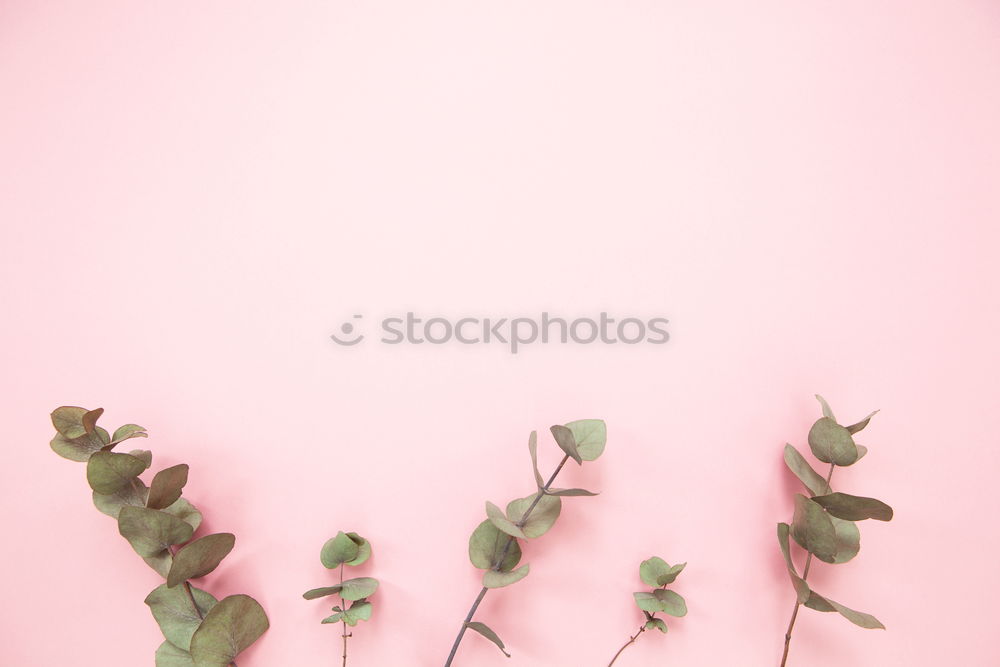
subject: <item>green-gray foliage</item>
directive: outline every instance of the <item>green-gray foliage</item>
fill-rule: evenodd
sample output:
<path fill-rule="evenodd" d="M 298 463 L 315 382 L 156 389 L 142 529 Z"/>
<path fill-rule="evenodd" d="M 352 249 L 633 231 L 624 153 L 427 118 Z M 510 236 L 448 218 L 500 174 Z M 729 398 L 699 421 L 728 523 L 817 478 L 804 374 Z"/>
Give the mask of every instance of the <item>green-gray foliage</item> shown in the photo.
<path fill-rule="evenodd" d="M 563 497 L 598 495 L 580 488 L 560 489 L 552 487 L 553 482 L 568 461 L 572 460 L 579 464 L 597 459 L 604 451 L 607 437 L 605 421 L 590 419 L 570 422 L 564 425 L 555 425 L 549 428 L 556 444 L 563 451 L 564 457 L 547 482 L 538 470 L 537 433 L 533 431 L 529 436 L 528 448 L 532 469 L 534 492 L 528 496 L 511 500 L 504 509 L 488 500 L 485 504 L 486 519 L 476 527 L 469 539 L 469 559 L 475 567 L 485 571 L 482 578 L 483 588 L 463 623 L 453 644 L 445 666 L 451 667 L 466 630 L 471 630 L 487 638 L 509 657 L 504 644 L 497 634 L 485 624 L 472 619 L 488 589 L 507 587 L 526 577 L 531 569 L 527 564 L 517 568 L 522 554 L 520 540 L 535 539 L 549 531 L 560 516 Z"/>
<path fill-rule="evenodd" d="M 822 612 L 836 612 L 860 627 L 871 629 L 885 627 L 874 616 L 851 609 L 815 592 L 806 581 L 813 557 L 830 564 L 845 563 L 854 558 L 860 550 L 860 533 L 856 521 L 871 519 L 890 521 L 893 515 L 893 509 L 879 500 L 832 491 L 830 480 L 836 467 L 853 465 L 867 453 L 869 449 L 854 442 L 854 435 L 865 428 L 877 411 L 873 412 L 857 423 L 846 426 L 839 424 L 829 404 L 817 395 L 824 415 L 814 423 L 808 434 L 808 445 L 817 460 L 829 464 L 828 476 L 822 477 L 791 444 L 785 445 L 784 458 L 787 466 L 806 488 L 808 495 L 796 494 L 794 500 L 794 514 L 791 524 L 779 523 L 777 530 L 779 544 L 790 580 L 796 593 L 796 602 L 786 636 L 781 666 L 786 665 L 791 635 L 800 605 Z M 789 538 L 808 552 L 801 576 L 792 561 Z"/>
<path fill-rule="evenodd" d="M 57 454 L 70 460 L 86 463 L 86 474 L 96 509 L 117 520 L 119 532 L 145 562 L 167 580 L 148 595 L 145 601 L 166 639 L 155 652 L 156 667 L 224 667 L 232 663 L 236 655 L 259 638 L 269 626 L 264 609 L 253 599 L 244 595 L 233 595 L 218 601 L 210 594 L 191 585 L 188 580 L 203 576 L 213 571 L 233 548 L 235 537 L 228 533 L 208 535 L 191 541 L 202 520 L 202 514 L 181 495 L 187 482 L 188 465 L 182 464 L 158 471 L 148 487 L 139 476 L 152 466 L 152 454 L 146 450 L 135 450 L 125 454 L 111 451 L 120 443 L 130 439 L 149 437 L 144 428 L 131 424 L 120 427 L 111 435 L 96 423 L 104 411 L 65 406 L 56 409 L 51 417 L 57 432 L 50 445 Z"/>
<path fill-rule="evenodd" d="M 618 651 L 609 663 L 609 667 L 614 664 L 625 649 L 634 643 L 642 633 L 648 630 L 656 629 L 665 634 L 668 630 L 665 620 L 655 615 L 661 613 L 676 617 L 681 617 L 687 615 L 687 606 L 683 597 L 666 587 L 674 582 L 686 566 L 686 563 L 671 565 L 661 558 L 654 555 L 641 563 L 639 569 L 640 579 L 654 590 L 633 592 L 635 603 L 644 615 L 644 621 L 638 630 Z"/>
<path fill-rule="evenodd" d="M 347 639 L 353 634 L 348 632 L 347 627 L 354 627 L 361 621 L 369 621 L 372 615 L 373 604 L 367 599 L 375 593 L 379 585 L 379 581 L 371 577 L 344 578 L 344 567 L 356 567 L 366 562 L 372 556 L 372 547 L 369 541 L 357 533 L 341 531 L 322 546 L 320 553 L 321 563 L 328 569 L 339 569 L 339 583 L 329 586 L 312 589 L 304 593 L 303 597 L 308 600 L 339 594 L 340 604 L 332 607 L 333 614 L 323 619 L 322 624 L 342 623 L 343 665 L 347 665 Z"/>

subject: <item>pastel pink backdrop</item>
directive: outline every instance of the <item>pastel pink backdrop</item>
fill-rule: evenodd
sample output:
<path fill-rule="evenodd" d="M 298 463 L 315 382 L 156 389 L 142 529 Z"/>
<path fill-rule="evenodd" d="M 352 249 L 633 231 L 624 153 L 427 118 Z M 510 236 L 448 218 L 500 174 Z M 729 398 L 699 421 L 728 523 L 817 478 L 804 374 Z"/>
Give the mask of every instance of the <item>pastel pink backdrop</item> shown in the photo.
<path fill-rule="evenodd" d="M 362 570 L 382 579 L 373 621 L 354 632 L 350 665 L 440 665 L 479 584 L 465 547 L 487 498 L 499 502 L 531 490 L 525 441 L 530 430 L 577 418 L 603 417 L 610 426 L 605 458 L 560 480 L 601 490 L 599 498 L 569 500 L 557 528 L 526 550 L 532 575 L 515 587 L 491 593 L 478 615 L 508 640 L 512 661 L 475 636 L 462 647 L 459 665 L 601 666 L 638 625 L 636 564 L 653 553 L 690 564 L 676 585 L 691 607 L 666 636 L 643 636 L 620 665 L 776 665 L 793 598 L 774 539 L 774 524 L 790 517 L 794 483 L 780 461 L 786 439 L 802 447 L 821 391 L 846 420 L 882 409 L 860 441 L 872 449 L 861 465 L 836 474 L 839 489 L 884 498 L 898 510 L 892 524 L 866 523 L 857 561 L 814 570 L 816 587 L 846 604 L 878 614 L 889 631 L 864 631 L 831 614 L 803 613 L 793 642 L 792 665 L 996 665 L 997 550 L 996 430 L 1000 190 L 1000 10 L 993 2 L 386 2 L 44 3 L 0 1 L 0 194 L 5 450 L 0 489 L 5 511 L 0 659 L 4 665 L 149 665 L 161 635 L 141 600 L 158 581 L 90 502 L 83 468 L 50 452 L 48 411 L 64 403 L 106 407 L 110 425 L 133 421 L 149 427 L 156 465 L 191 464 L 188 496 L 206 512 L 208 530 L 236 532 L 236 551 L 206 583 L 215 594 L 254 594 L 271 614 L 271 632 L 239 661 L 241 667 L 335 664 L 339 630 L 318 624 L 329 605 L 301 600 L 301 592 L 335 577 L 318 563 L 318 547 L 338 529 L 359 530 L 374 541 L 376 557 Z M 515 357 L 496 347 L 334 347 L 326 337 L 355 312 L 374 318 L 409 309 L 443 315 L 597 314 L 668 316 L 673 338 L 668 346 L 531 346 Z M 555 447 L 543 439 L 543 469 L 556 462 Z"/>

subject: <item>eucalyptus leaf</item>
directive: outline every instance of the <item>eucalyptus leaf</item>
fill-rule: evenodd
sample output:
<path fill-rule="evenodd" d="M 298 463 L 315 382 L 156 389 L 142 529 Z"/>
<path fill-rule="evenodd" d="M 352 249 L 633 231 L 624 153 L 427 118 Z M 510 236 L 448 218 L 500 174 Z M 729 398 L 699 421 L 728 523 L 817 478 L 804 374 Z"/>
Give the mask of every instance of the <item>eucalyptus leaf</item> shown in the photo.
<path fill-rule="evenodd" d="M 593 461 L 601 456 L 606 446 L 607 437 L 606 424 L 603 420 L 595 419 L 585 419 L 567 423 L 566 427 L 572 432 L 578 453 L 584 461 Z"/>
<path fill-rule="evenodd" d="M 78 462 L 87 462 L 92 454 L 101 450 L 106 444 L 98 437 L 89 436 L 85 434 L 76 439 L 70 439 L 61 434 L 57 433 L 55 437 L 50 441 L 50 446 L 55 453 L 64 458 Z"/>
<path fill-rule="evenodd" d="M 365 600 L 358 600 L 353 603 L 348 610 L 342 612 L 344 621 L 350 626 L 356 626 L 359 621 L 369 621 L 372 615 L 372 604 Z"/>
<path fill-rule="evenodd" d="M 164 641 L 160 646 L 155 653 L 155 667 L 196 667 L 192 657 L 190 653 L 179 648 L 168 641 Z"/>
<path fill-rule="evenodd" d="M 367 561 L 372 556 L 372 547 L 370 542 L 355 532 L 350 532 L 346 535 L 358 545 L 358 555 L 353 559 L 344 563 L 349 566 L 357 566 Z"/>
<path fill-rule="evenodd" d="M 115 494 L 130 485 L 131 481 L 146 469 L 145 462 L 133 455 L 101 451 L 97 451 L 91 456 L 87 464 L 87 480 L 92 489 L 98 494 L 107 495 Z"/>
<path fill-rule="evenodd" d="M 197 530 L 201 524 L 203 517 L 199 510 L 185 498 L 181 497 L 168 507 L 162 510 L 162 511 L 172 515 L 191 525 L 193 530 Z"/>
<path fill-rule="evenodd" d="M 812 500 L 820 505 L 834 517 L 850 521 L 856 521 L 868 519 L 873 519 L 881 521 L 890 521 L 893 517 L 893 511 L 890 506 L 876 499 L 836 492 L 826 495 L 816 496 Z"/>
<path fill-rule="evenodd" d="M 128 454 L 137 458 L 141 460 L 145 466 L 146 470 L 150 468 L 152 464 L 152 451 L 138 449 L 128 452 Z"/>
<path fill-rule="evenodd" d="M 816 393 L 815 397 L 821 405 L 822 412 L 825 417 L 835 422 L 836 422 L 836 418 L 831 408 L 826 400 L 820 395 Z"/>
<path fill-rule="evenodd" d="M 465 622 L 464 626 L 474 631 L 483 636 L 496 645 L 503 654 L 509 658 L 512 656 L 505 650 L 505 645 L 496 633 L 484 623 L 473 621 L 471 622 Z"/>
<path fill-rule="evenodd" d="M 377 590 L 379 583 L 377 579 L 369 577 L 362 577 L 345 580 L 341 586 L 340 596 L 344 599 L 350 601 L 358 600 L 369 597 Z"/>
<path fill-rule="evenodd" d="M 532 431 L 529 437 L 529 441 L 528 445 L 536 486 L 540 489 L 544 487 L 544 481 L 538 469 L 537 454 L 537 431 Z"/>
<path fill-rule="evenodd" d="M 151 483 L 147 502 L 147 506 L 153 509 L 162 509 L 170 506 L 181 497 L 182 491 L 187 482 L 189 469 L 188 464 L 179 464 L 159 471 L 154 477 Z"/>
<path fill-rule="evenodd" d="M 469 554 L 470 560 L 474 566 L 480 569 L 493 569 L 495 564 L 506 548 L 506 554 L 499 568 L 500 572 L 507 572 L 513 569 L 520 561 L 522 553 L 520 546 L 516 539 L 503 533 L 487 519 L 478 525 L 470 537 L 469 544 Z M 508 542 L 511 542 L 510 547 L 506 546 Z"/>
<path fill-rule="evenodd" d="M 491 502 L 487 501 L 485 506 L 488 519 L 501 531 L 511 536 L 524 539 L 527 537 L 522 530 L 512 521 L 508 519 L 500 508 Z"/>
<path fill-rule="evenodd" d="M 811 495 L 822 495 L 830 492 L 830 487 L 826 480 L 814 470 L 796 448 L 790 444 L 786 444 L 784 451 L 784 460 L 787 466 L 810 492 Z"/>
<path fill-rule="evenodd" d="M 205 615 L 217 604 L 217 600 L 210 594 L 192 585 L 191 590 L 192 596 L 197 605 L 197 609 L 183 587 L 170 588 L 165 583 L 152 591 L 143 602 L 148 605 L 164 636 L 170 643 L 186 652 L 190 649 L 191 637 L 200 625 Z"/>
<path fill-rule="evenodd" d="M 204 576 L 215 570 L 221 562 L 233 549 L 235 542 L 235 536 L 230 533 L 220 533 L 207 535 L 193 541 L 183 547 L 174 554 L 173 562 L 167 577 L 167 587 L 174 587 L 187 580 Z"/>
<path fill-rule="evenodd" d="M 662 611 L 661 602 L 650 592 L 635 592 L 633 595 L 635 602 L 640 609 L 646 612 L 653 613 L 657 613 Z"/>
<path fill-rule="evenodd" d="M 833 563 L 837 552 L 836 532 L 830 517 L 819 504 L 800 494 L 795 495 L 795 507 L 791 529 L 791 536 L 798 544 L 824 562 Z"/>
<path fill-rule="evenodd" d="M 657 589 L 652 593 L 661 606 L 661 611 L 675 617 L 681 617 L 687 615 L 687 610 L 686 603 L 683 597 L 671 590 L 665 589 Z"/>
<path fill-rule="evenodd" d="M 830 517 L 836 532 L 837 551 L 833 562 L 839 564 L 847 562 L 851 560 L 859 553 L 860 547 L 860 532 L 857 526 L 854 522 L 848 521 L 835 517 Z"/>
<path fill-rule="evenodd" d="M 338 611 L 332 615 L 325 618 L 321 621 L 321 624 L 325 624 L 338 623 L 344 620 L 344 611 Z"/>
<path fill-rule="evenodd" d="M 211 609 L 191 639 L 191 651 L 195 664 L 199 667 L 227 667 L 233 662 L 237 655 L 258 639 L 270 626 L 265 612 L 257 601 L 247 595 L 233 595 L 225 598 Z"/>
<path fill-rule="evenodd" d="M 640 563 L 640 578 L 643 582 L 652 587 L 660 587 L 674 582 L 687 563 L 671 566 L 660 557 L 654 556 Z"/>
<path fill-rule="evenodd" d="M 62 406 L 53 411 L 50 416 L 53 425 L 58 433 L 68 440 L 75 440 L 80 438 L 87 434 L 87 430 L 84 425 L 83 418 L 89 411 L 87 409 L 76 406 Z"/>
<path fill-rule="evenodd" d="M 790 579 L 796 592 L 798 604 L 804 604 L 808 599 L 811 591 L 806 581 L 799 576 L 791 558 L 789 540 L 790 526 L 784 523 L 779 523 L 777 527 L 777 534 L 779 543 Z"/>
<path fill-rule="evenodd" d="M 668 633 L 668 628 L 666 624 L 662 619 L 658 618 L 651 618 L 645 623 L 644 628 L 647 630 L 657 629 L 664 633 Z"/>
<path fill-rule="evenodd" d="M 808 436 L 808 441 L 811 449 L 816 458 L 825 463 L 832 463 L 839 466 L 850 466 L 858 459 L 858 451 L 849 431 L 831 419 L 825 417 L 816 421 L 810 430 Z"/>
<path fill-rule="evenodd" d="M 359 557 L 360 547 L 347 533 L 340 531 L 337 535 L 326 542 L 321 549 L 320 558 L 323 565 L 329 569 L 333 569 L 338 567 L 342 564 L 353 560 Z"/>
<path fill-rule="evenodd" d="M 872 417 L 876 415 L 880 410 L 875 410 L 868 415 L 860 421 L 852 425 L 845 427 L 852 435 L 864 429 L 869 423 Z"/>
<path fill-rule="evenodd" d="M 332 586 L 316 588 L 308 591 L 303 594 L 303 598 L 307 600 L 312 600 L 340 593 L 342 589 L 342 585 L 337 584 Z"/>
<path fill-rule="evenodd" d="M 192 526 L 173 515 L 165 512 L 141 507 L 123 506 L 120 510 L 118 520 L 120 534 L 127 539 L 133 548 L 140 556 L 151 557 L 169 549 L 170 545 L 181 544 L 190 540 L 193 533 Z"/>
<path fill-rule="evenodd" d="M 562 502 L 559 496 L 542 495 L 526 519 L 525 516 L 538 494 L 514 500 L 507 505 L 506 512 L 508 518 L 513 522 L 518 524 L 526 537 L 533 539 L 545 534 L 554 524 L 560 515 Z"/>
<path fill-rule="evenodd" d="M 545 494 L 553 496 L 566 497 L 593 496 L 600 495 L 597 493 L 580 488 L 569 488 L 567 489 L 552 488 L 545 490 Z"/>
<path fill-rule="evenodd" d="M 114 494 L 100 494 L 93 492 L 92 496 L 95 507 L 101 512 L 117 520 L 122 507 L 126 506 L 139 507 L 145 507 L 148 489 L 140 479 L 132 479 L 129 485 Z"/>
<path fill-rule="evenodd" d="M 140 437 L 145 438 L 149 436 L 144 427 L 133 424 L 126 424 L 115 430 L 111 437 L 110 444 L 117 444 L 126 440 Z"/>
<path fill-rule="evenodd" d="M 173 555 L 169 550 L 165 550 L 151 556 L 146 557 L 142 557 L 145 563 L 162 577 L 166 580 L 173 562 Z"/>
<path fill-rule="evenodd" d="M 572 432 L 568 427 L 560 425 L 553 425 L 550 430 L 557 444 L 564 453 L 579 464 L 582 464 L 583 459 L 579 452 Z"/>
<path fill-rule="evenodd" d="M 87 435 L 95 433 L 97 420 L 104 414 L 104 408 L 98 408 L 96 409 L 85 412 L 81 417 L 81 423 Z"/>
<path fill-rule="evenodd" d="M 810 608 L 822 612 L 837 612 L 857 626 L 867 629 L 885 629 L 885 627 L 878 619 L 871 615 L 863 612 L 859 612 L 813 592 L 809 599 L 804 605 Z"/>
<path fill-rule="evenodd" d="M 858 452 L 858 456 L 857 460 L 862 459 L 868 452 L 868 448 L 862 445 L 858 444 L 856 445 Z"/>
<path fill-rule="evenodd" d="M 505 587 L 515 583 L 526 577 L 529 573 L 530 566 L 526 564 L 510 572 L 499 572 L 492 570 L 486 571 L 483 576 L 483 586 L 488 589 Z"/>

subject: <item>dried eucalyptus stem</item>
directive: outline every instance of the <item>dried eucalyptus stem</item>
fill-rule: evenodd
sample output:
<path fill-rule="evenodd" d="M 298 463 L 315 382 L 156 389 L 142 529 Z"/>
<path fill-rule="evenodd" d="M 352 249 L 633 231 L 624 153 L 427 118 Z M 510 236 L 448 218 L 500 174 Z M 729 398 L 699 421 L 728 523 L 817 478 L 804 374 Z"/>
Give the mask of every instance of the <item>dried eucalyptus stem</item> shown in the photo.
<path fill-rule="evenodd" d="M 853 435 L 866 427 L 877 410 L 858 422 L 846 427 L 839 424 L 826 400 L 817 395 L 824 416 L 813 424 L 808 436 L 809 447 L 817 459 L 831 466 L 825 478 L 816 472 L 799 452 L 791 444 L 785 444 L 784 462 L 810 492 L 810 498 L 796 493 L 794 514 L 791 524 L 779 523 L 777 529 L 779 543 L 796 596 L 792 614 L 785 635 L 780 667 L 786 667 L 792 634 L 801 605 L 823 612 L 837 612 L 856 625 L 868 629 L 884 629 L 884 625 L 872 615 L 856 611 L 818 594 L 809 587 L 807 580 L 814 557 L 826 563 L 839 564 L 853 559 L 860 551 L 860 532 L 855 522 L 867 519 L 890 521 L 893 515 L 892 508 L 876 499 L 833 492 L 830 484 L 835 468 L 853 465 L 867 453 L 867 448 L 854 442 Z M 789 536 L 807 552 L 803 573 L 799 576 L 791 558 Z"/>
<path fill-rule="evenodd" d="M 606 424 L 601 420 L 579 420 L 563 425 L 552 426 L 550 430 L 564 456 L 547 481 L 543 480 L 537 465 L 537 432 L 532 432 L 529 438 L 529 452 L 531 456 L 536 492 L 530 496 L 511 501 L 504 510 L 490 502 L 486 503 L 486 518 L 472 533 L 469 543 L 469 555 L 473 566 L 484 570 L 483 586 L 465 617 L 444 666 L 451 667 L 467 630 L 471 629 L 495 644 L 504 655 L 510 657 L 502 640 L 488 625 L 472 620 L 489 589 L 508 586 L 526 577 L 530 568 L 527 564 L 516 569 L 522 554 L 518 539 L 533 539 L 541 536 L 553 526 L 561 511 L 561 497 L 598 495 L 583 489 L 555 489 L 552 485 L 568 460 L 572 459 L 580 465 L 585 461 L 595 461 L 604 451 L 606 444 Z"/>
<path fill-rule="evenodd" d="M 671 566 L 661 558 L 655 556 L 642 562 L 639 569 L 641 581 L 654 588 L 651 592 L 637 592 L 633 593 L 636 604 L 645 616 L 645 620 L 636 633 L 617 651 L 607 666 L 611 667 L 628 647 L 635 643 L 639 636 L 647 630 L 657 629 L 664 633 L 669 630 L 663 619 L 656 617 L 656 613 L 665 613 L 671 616 L 682 617 L 687 614 L 686 602 L 683 597 L 671 590 L 667 590 L 666 586 L 674 582 L 685 567 L 686 563 Z"/>
<path fill-rule="evenodd" d="M 57 433 L 49 445 L 62 458 L 87 463 L 86 475 L 97 509 L 117 520 L 119 532 L 150 567 L 166 579 L 166 583 L 153 590 L 145 600 L 166 639 L 154 654 L 156 667 L 235 667 L 235 657 L 260 637 L 269 627 L 267 616 L 257 601 L 247 595 L 231 595 L 220 601 L 208 593 L 191 585 L 190 581 L 213 572 L 234 547 L 235 536 L 227 532 L 191 539 L 202 522 L 202 514 L 181 495 L 188 480 L 188 465 L 180 464 L 158 471 L 148 486 L 138 477 L 152 465 L 152 453 L 146 450 L 134 450 L 126 454 L 111 451 L 125 440 L 148 437 L 145 428 L 132 424 L 124 425 L 111 434 L 96 424 L 104 411 L 64 405 L 50 415 Z"/>
<path fill-rule="evenodd" d="M 372 613 L 372 604 L 367 600 L 377 590 L 379 583 L 377 579 L 370 577 L 362 577 L 344 580 L 344 566 L 357 567 L 371 558 L 372 548 L 370 542 L 356 533 L 342 531 L 325 543 L 321 550 L 320 559 L 323 565 L 329 569 L 339 569 L 339 583 L 333 586 L 312 589 L 303 594 L 304 599 L 310 600 L 338 594 L 342 603 L 332 608 L 335 613 L 322 620 L 322 624 L 342 623 L 342 666 L 347 667 L 348 639 L 352 634 L 347 631 L 348 626 L 355 627 L 358 622 L 370 620 Z M 348 608 L 347 601 L 352 603 Z"/>

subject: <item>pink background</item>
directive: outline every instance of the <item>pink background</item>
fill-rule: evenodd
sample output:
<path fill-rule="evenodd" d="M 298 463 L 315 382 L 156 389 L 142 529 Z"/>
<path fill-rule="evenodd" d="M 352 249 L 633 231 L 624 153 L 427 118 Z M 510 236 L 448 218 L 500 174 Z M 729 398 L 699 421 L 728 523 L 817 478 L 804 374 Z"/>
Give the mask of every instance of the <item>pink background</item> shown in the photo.
<path fill-rule="evenodd" d="M 801 614 L 790 665 L 994 665 L 1000 663 L 995 633 L 1000 537 L 996 509 L 1000 206 L 1000 9 L 994 2 L 214 2 L 18 2 L 0 0 L 0 235 L 5 451 L 0 490 L 6 511 L 0 661 L 7 665 L 149 665 L 161 635 L 141 600 L 159 581 L 91 504 L 83 468 L 50 452 L 48 411 L 61 403 L 105 407 L 107 426 L 133 421 L 150 428 L 155 467 L 191 463 L 187 495 L 206 513 L 208 530 L 236 532 L 237 549 L 205 586 L 216 595 L 246 591 L 266 605 L 273 629 L 239 661 L 241 667 L 335 664 L 339 630 L 318 625 L 329 604 L 301 600 L 302 591 L 334 580 L 318 561 L 319 546 L 339 529 L 360 531 L 374 541 L 376 557 L 362 571 L 382 579 L 373 621 L 354 632 L 351 665 L 440 665 L 479 584 L 465 547 L 486 498 L 498 503 L 532 490 L 525 444 L 528 431 L 582 417 L 605 417 L 611 435 L 605 458 L 560 480 L 604 491 L 598 498 L 568 500 L 557 528 L 527 549 L 528 580 L 489 595 L 478 616 L 508 640 L 511 662 L 478 636 L 464 643 L 458 665 L 602 666 L 639 623 L 637 562 L 653 553 L 690 565 L 676 585 L 691 607 L 666 636 L 643 636 L 619 665 L 776 665 L 793 595 L 774 539 L 774 524 L 790 518 L 794 483 L 780 461 L 786 439 L 802 447 L 822 392 L 845 420 L 883 409 L 859 441 L 872 449 L 866 461 L 834 477 L 840 490 L 884 498 L 898 511 L 892 524 L 864 523 L 862 554 L 848 565 L 814 569 L 817 589 L 884 620 L 888 632 L 861 631 L 837 615 Z M 669 346 L 530 346 L 515 358 L 499 347 L 332 345 L 326 336 L 355 312 L 374 319 L 410 309 L 429 315 L 665 315 L 673 337 Z M 541 467 L 551 469 L 558 451 L 545 437 Z"/>

